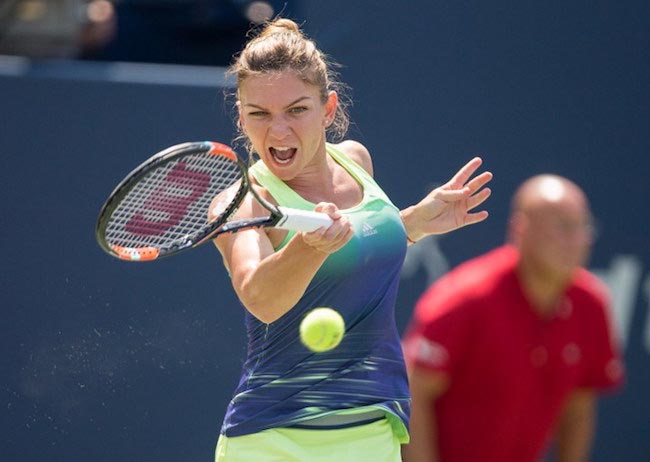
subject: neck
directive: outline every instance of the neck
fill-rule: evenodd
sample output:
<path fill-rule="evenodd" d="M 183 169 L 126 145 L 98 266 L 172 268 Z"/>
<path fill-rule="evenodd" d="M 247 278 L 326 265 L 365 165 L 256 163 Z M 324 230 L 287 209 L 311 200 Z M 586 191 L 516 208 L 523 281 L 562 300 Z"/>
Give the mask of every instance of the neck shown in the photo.
<path fill-rule="evenodd" d="M 517 271 L 523 291 L 530 302 L 533 308 L 540 316 L 545 317 L 553 315 L 559 307 L 570 279 L 563 275 L 542 270 L 520 261 Z"/>
<path fill-rule="evenodd" d="M 330 196 L 333 186 L 333 172 L 335 167 L 335 163 L 326 152 L 324 144 L 321 154 L 317 155 L 309 164 L 304 167 L 300 174 L 285 182 L 289 187 L 304 197 L 312 202 L 319 202 L 325 198 Z"/>

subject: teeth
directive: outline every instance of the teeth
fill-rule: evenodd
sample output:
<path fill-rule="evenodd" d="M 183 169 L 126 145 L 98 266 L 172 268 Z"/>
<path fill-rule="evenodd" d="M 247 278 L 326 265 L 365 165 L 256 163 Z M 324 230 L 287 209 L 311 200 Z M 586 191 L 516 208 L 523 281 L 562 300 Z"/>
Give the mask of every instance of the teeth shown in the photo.
<path fill-rule="evenodd" d="M 281 164 L 285 164 L 290 162 L 292 160 L 290 159 L 283 160 L 281 159 L 276 157 L 275 159 L 276 161 L 277 162 Z"/>
<path fill-rule="evenodd" d="M 293 158 L 293 153 L 295 153 L 296 149 L 291 147 L 283 146 L 276 146 L 278 147 L 272 146 L 274 147 L 270 147 L 270 151 L 274 158 L 277 163 L 282 164 L 287 164 L 291 162 Z"/>

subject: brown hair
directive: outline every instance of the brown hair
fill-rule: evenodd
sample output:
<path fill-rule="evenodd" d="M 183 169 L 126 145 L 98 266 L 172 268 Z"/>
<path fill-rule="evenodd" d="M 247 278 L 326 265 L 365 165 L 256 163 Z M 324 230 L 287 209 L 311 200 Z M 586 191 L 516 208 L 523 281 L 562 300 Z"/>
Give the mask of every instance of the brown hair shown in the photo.
<path fill-rule="evenodd" d="M 333 64 L 329 62 L 326 56 L 318 49 L 313 41 L 306 37 L 294 21 L 283 18 L 278 18 L 266 24 L 264 28 L 246 44 L 244 48 L 235 58 L 227 73 L 236 76 L 237 88 L 250 76 L 292 70 L 305 82 L 318 88 L 323 104 L 327 101 L 329 92 L 333 90 L 337 92 L 339 100 L 334 119 L 330 125 L 326 128 L 328 137 L 337 140 L 343 138 L 349 126 L 349 118 L 347 112 L 349 102 L 344 94 L 345 86 L 337 80 L 337 75 L 332 68 Z M 236 141 L 246 140 L 247 148 L 251 149 L 249 142 L 239 126 L 240 133 Z"/>

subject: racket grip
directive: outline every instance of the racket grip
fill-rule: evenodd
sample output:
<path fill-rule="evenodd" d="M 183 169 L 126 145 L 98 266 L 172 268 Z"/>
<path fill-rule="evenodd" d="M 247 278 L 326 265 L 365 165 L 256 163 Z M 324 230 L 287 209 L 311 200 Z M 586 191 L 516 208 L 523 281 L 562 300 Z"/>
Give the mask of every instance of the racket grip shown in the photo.
<path fill-rule="evenodd" d="M 283 207 L 277 207 L 283 216 L 279 222 L 274 226 L 278 228 L 297 231 L 311 232 L 321 227 L 328 227 L 334 222 L 327 214 L 319 212 L 309 211 Z"/>

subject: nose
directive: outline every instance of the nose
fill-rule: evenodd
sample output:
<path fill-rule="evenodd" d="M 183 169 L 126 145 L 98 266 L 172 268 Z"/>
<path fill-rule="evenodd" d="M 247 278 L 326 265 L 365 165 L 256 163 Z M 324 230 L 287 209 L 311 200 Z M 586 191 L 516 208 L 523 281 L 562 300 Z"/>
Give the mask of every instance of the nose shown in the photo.
<path fill-rule="evenodd" d="M 286 119 L 281 116 L 272 118 L 269 128 L 269 135 L 277 140 L 281 140 L 287 137 L 291 133 L 291 129 L 290 125 Z"/>

